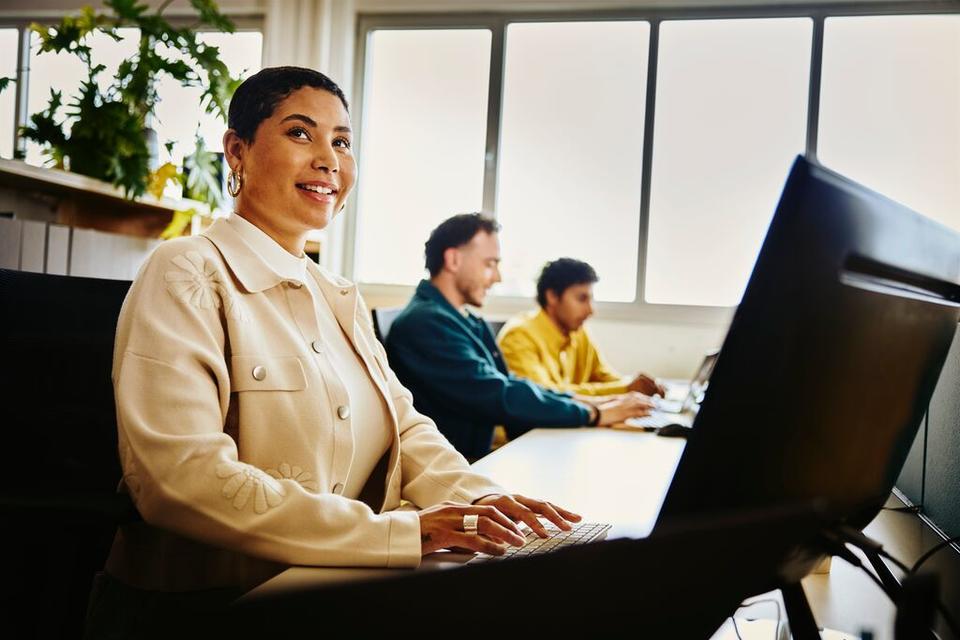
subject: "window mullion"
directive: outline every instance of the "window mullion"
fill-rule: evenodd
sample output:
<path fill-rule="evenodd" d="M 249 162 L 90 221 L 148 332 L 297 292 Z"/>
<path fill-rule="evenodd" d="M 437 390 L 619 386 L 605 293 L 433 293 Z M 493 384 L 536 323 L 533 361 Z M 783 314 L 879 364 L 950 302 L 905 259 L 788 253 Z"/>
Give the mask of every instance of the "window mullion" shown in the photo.
<path fill-rule="evenodd" d="M 490 25 L 492 33 L 490 71 L 487 112 L 487 128 L 484 165 L 483 194 L 483 210 L 496 216 L 496 208 L 500 130 L 502 119 L 502 97 L 506 36 L 505 32 L 507 23 L 504 18 L 500 18 Z"/>
<path fill-rule="evenodd" d="M 26 154 L 26 141 L 19 136 L 19 128 L 27 124 L 29 116 L 29 89 L 30 55 L 30 36 L 31 32 L 28 27 L 20 27 L 18 31 L 17 65 L 15 95 L 16 102 L 13 143 L 14 157 L 19 153 Z"/>
<path fill-rule="evenodd" d="M 810 70 L 810 82 L 807 117 L 806 157 L 813 159 L 817 157 L 818 134 L 822 69 L 823 40 L 824 32 L 824 16 L 814 16 Z"/>
<path fill-rule="evenodd" d="M 654 136 L 654 121 L 655 115 L 660 19 L 650 20 L 650 29 L 645 115 L 642 157 L 640 218 L 639 223 L 636 292 L 635 304 L 644 305 L 646 261 L 649 232 L 649 214 Z"/>

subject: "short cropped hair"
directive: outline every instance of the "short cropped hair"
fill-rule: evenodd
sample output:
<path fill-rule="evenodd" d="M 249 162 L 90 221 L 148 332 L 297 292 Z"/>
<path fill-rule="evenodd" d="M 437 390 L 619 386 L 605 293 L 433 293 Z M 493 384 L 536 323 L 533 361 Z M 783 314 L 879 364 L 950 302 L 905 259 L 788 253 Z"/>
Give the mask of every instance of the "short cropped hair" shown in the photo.
<path fill-rule="evenodd" d="M 279 104 L 292 93 L 305 86 L 324 90 L 338 97 L 348 112 L 349 107 L 343 92 L 335 82 L 325 75 L 312 69 L 290 66 L 264 68 L 242 82 L 234 93 L 230 101 L 228 113 L 228 127 L 234 130 L 241 139 L 248 143 L 252 143 L 260 123 L 271 117 Z"/>
<path fill-rule="evenodd" d="M 467 244 L 480 232 L 491 234 L 497 233 L 500 229 L 500 225 L 492 218 L 481 213 L 469 213 L 456 215 L 444 221 L 432 231 L 425 245 L 425 266 L 432 278 L 441 272 L 444 264 L 444 252 L 450 248 L 456 248 Z"/>
<path fill-rule="evenodd" d="M 553 291 L 559 298 L 566 289 L 572 286 L 582 284 L 592 284 L 598 282 L 598 277 L 595 271 L 588 263 L 570 258 L 564 257 L 547 263 L 542 270 L 537 282 L 537 300 L 542 309 L 547 307 L 546 291 Z"/>

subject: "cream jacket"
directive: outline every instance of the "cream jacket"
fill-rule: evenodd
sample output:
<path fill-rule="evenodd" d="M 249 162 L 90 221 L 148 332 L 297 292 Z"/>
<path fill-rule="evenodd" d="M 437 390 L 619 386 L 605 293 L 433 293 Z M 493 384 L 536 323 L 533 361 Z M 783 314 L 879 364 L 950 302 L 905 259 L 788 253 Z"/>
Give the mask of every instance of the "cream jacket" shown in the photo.
<path fill-rule="evenodd" d="M 382 480 L 382 505 L 376 511 L 360 500 L 340 495 L 350 476 L 355 452 L 363 443 L 354 441 L 348 392 L 322 352 L 324 336 L 319 335 L 316 311 L 306 286 L 279 273 L 246 243 L 232 221 L 217 221 L 204 235 L 165 242 L 145 262 L 123 305 L 117 329 L 113 370 L 123 483 L 149 527 L 276 563 L 308 565 L 414 567 L 420 563 L 419 517 L 413 510 L 397 510 L 403 499 L 422 507 L 449 500 L 468 503 L 504 489 L 474 472 L 440 433 L 431 419 L 414 411 L 411 395 L 391 372 L 356 286 L 309 263 L 306 276 L 314 279 L 387 405 L 393 438 Z M 150 551 L 136 534 L 141 554 Z"/>

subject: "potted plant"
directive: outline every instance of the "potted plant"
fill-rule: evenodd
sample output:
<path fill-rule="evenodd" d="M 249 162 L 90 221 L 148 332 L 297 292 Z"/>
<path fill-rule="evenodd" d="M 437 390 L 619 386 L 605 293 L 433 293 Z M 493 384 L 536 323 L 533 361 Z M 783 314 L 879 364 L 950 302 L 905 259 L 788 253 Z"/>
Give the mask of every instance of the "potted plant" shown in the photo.
<path fill-rule="evenodd" d="M 40 37 L 40 52 L 67 52 L 77 56 L 85 63 L 87 75 L 77 94 L 68 98 L 65 118 L 59 115 L 64 102 L 61 92 L 52 89 L 48 108 L 31 116 L 27 125 L 21 128 L 20 135 L 43 145 L 51 165 L 106 181 L 120 187 L 130 199 L 144 194 L 151 183 L 150 142 L 157 137 L 147 125 L 158 102 L 157 85 L 164 73 L 186 86 L 202 86 L 202 108 L 226 121 L 226 104 L 238 84 L 219 57 L 218 48 L 200 42 L 194 29 L 204 26 L 227 32 L 235 31 L 232 22 L 220 13 L 214 0 L 189 0 L 197 14 L 198 22 L 187 28 L 175 28 L 164 18 L 163 12 L 173 0 L 165 0 L 154 12 L 148 12 L 149 7 L 134 0 L 103 0 L 108 13 L 84 6 L 79 15 L 65 17 L 57 26 L 31 25 L 30 29 Z M 137 53 L 122 62 L 107 88 L 102 90 L 97 81 L 105 69 L 103 65 L 94 64 L 87 38 L 96 31 L 120 41 L 117 29 L 132 26 L 140 31 Z"/>

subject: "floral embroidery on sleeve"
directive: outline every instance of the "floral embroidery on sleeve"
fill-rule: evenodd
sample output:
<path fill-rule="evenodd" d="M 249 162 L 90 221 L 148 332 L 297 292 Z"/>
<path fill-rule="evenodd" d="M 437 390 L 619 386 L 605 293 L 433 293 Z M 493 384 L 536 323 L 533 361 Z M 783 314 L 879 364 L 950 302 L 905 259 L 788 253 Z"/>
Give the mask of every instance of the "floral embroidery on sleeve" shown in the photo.
<path fill-rule="evenodd" d="M 176 298 L 188 304 L 203 309 L 224 308 L 232 318 L 246 322 L 248 316 L 239 302 L 224 285 L 220 274 L 215 267 L 197 251 L 189 251 L 175 257 L 170 261 L 179 269 L 167 271 L 164 276 L 168 291 Z"/>
<path fill-rule="evenodd" d="M 295 466 L 291 467 L 288 463 L 284 462 L 279 465 L 279 469 L 268 469 L 267 473 L 275 479 L 293 479 L 306 489 L 316 492 L 319 488 L 317 482 L 312 479 L 312 474 L 303 470 L 301 467 Z"/>
<path fill-rule="evenodd" d="M 280 483 L 268 474 L 255 467 L 238 463 L 225 462 L 217 466 L 216 473 L 218 478 L 227 480 L 220 493 L 227 499 L 232 499 L 233 506 L 238 510 L 243 510 L 252 497 L 254 504 L 254 511 L 258 514 L 262 514 L 281 503 L 285 495 L 285 491 Z"/>

